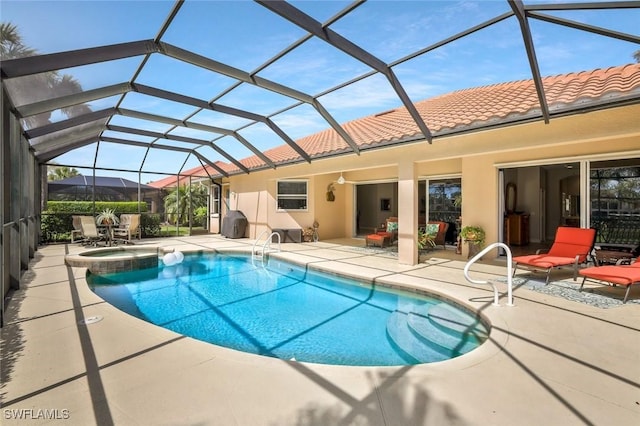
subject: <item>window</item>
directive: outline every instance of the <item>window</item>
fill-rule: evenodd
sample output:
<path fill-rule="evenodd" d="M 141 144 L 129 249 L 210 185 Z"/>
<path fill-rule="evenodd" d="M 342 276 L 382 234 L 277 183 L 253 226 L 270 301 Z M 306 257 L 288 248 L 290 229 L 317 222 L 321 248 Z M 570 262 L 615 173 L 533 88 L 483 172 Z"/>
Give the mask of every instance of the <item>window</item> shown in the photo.
<path fill-rule="evenodd" d="M 455 201 L 461 198 L 461 179 L 457 178 L 456 179 L 438 180 L 433 180 L 429 181 L 428 193 L 429 199 L 429 220 L 435 221 L 455 222 L 461 213 L 460 201 Z"/>
<path fill-rule="evenodd" d="M 602 168 L 598 168 L 598 163 L 594 163 L 591 173 L 591 211 L 592 217 L 596 222 L 601 219 L 621 218 L 640 219 L 640 167 L 613 167 L 609 164 Z"/>
<path fill-rule="evenodd" d="M 220 214 L 220 189 L 217 185 L 212 185 L 211 188 L 211 198 L 210 200 L 211 204 L 210 213 L 216 215 Z"/>
<path fill-rule="evenodd" d="M 307 181 L 282 180 L 277 182 L 277 210 L 307 210 Z"/>

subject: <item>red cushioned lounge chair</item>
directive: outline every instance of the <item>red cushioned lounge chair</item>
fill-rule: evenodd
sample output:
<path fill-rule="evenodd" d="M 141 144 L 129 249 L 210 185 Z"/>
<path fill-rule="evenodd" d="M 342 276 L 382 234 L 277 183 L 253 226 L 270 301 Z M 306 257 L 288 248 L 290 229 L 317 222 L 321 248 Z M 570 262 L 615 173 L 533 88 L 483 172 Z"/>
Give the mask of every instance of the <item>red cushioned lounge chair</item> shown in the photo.
<path fill-rule="evenodd" d="M 513 272 L 514 276 L 518 267 L 534 271 L 546 271 L 546 284 L 548 284 L 550 277 L 550 273 L 553 268 L 564 266 L 573 265 L 574 269 L 574 282 L 577 277 L 578 265 L 585 262 L 593 249 L 597 230 L 590 228 L 559 227 L 556 232 L 554 243 L 547 253 L 541 255 L 539 251 L 534 255 L 517 256 L 513 258 L 514 264 Z"/>
<path fill-rule="evenodd" d="M 598 266 L 586 268 L 579 271 L 580 275 L 584 277 L 579 290 L 581 291 L 586 280 L 589 279 L 595 281 L 610 283 L 614 286 L 619 285 L 626 286 L 626 290 L 623 303 L 626 303 L 632 285 L 636 284 L 640 284 L 640 256 L 630 265 L 614 265 Z"/>

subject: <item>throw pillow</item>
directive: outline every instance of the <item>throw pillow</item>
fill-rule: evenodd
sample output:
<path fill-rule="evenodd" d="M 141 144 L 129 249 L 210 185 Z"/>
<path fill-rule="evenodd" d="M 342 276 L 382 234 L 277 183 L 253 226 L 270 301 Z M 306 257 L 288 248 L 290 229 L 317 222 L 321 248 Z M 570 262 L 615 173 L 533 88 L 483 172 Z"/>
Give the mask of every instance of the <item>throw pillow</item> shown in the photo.
<path fill-rule="evenodd" d="M 425 233 L 432 236 L 438 235 L 437 234 L 439 230 L 439 226 L 440 225 L 431 223 L 426 225 Z"/>

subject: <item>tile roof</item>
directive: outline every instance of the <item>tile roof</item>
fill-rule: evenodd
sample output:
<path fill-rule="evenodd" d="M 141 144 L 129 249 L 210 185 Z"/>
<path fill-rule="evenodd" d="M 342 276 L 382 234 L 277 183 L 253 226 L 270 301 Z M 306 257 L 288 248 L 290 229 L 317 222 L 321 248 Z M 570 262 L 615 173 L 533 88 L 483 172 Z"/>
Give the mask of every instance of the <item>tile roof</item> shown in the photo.
<path fill-rule="evenodd" d="M 180 173 L 181 184 L 186 184 L 186 180 L 183 178 L 191 176 L 198 177 L 219 176 L 220 172 L 207 164 L 206 167 L 199 166 L 182 172 Z M 156 188 L 163 188 L 176 186 L 177 177 L 173 175 L 147 184 L 150 186 Z M 235 165 L 219 161 L 214 162 L 214 164 L 226 172 L 232 172 L 238 170 Z"/>
<path fill-rule="evenodd" d="M 542 116 L 533 80 L 523 80 L 461 90 L 417 102 L 415 106 L 434 136 L 458 132 Z M 620 66 L 546 77 L 542 79 L 550 114 L 586 108 L 631 97 L 637 100 L 640 96 L 640 64 L 629 64 Z M 396 142 L 421 138 L 422 134 L 405 108 L 401 107 L 348 122 L 342 125 L 358 146 L 364 149 Z M 332 128 L 296 140 L 297 144 L 312 158 L 343 151 L 350 152 L 350 148 Z M 263 153 L 276 164 L 301 161 L 300 157 L 289 145 L 285 144 L 268 150 Z M 264 167 L 264 162 L 254 155 L 239 161 L 249 169 Z M 235 165 L 226 165 L 225 171 L 236 173 L 240 171 Z"/>

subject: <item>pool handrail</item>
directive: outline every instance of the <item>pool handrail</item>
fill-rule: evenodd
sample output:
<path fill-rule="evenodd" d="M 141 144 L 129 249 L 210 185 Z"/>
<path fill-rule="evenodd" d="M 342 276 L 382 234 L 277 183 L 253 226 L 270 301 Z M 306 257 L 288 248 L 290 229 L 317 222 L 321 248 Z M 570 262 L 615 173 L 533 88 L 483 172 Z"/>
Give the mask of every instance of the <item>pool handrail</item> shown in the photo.
<path fill-rule="evenodd" d="M 464 275 L 467 280 L 468 281 L 474 284 L 490 284 L 494 291 L 494 299 L 493 306 L 499 306 L 499 294 L 496 286 L 492 281 L 478 280 L 472 279 L 469 275 L 469 268 L 485 254 L 489 251 L 497 247 L 503 248 L 506 252 L 507 256 L 507 281 L 508 293 L 506 305 L 511 307 L 514 306 L 513 299 L 512 258 L 512 254 L 509 246 L 501 242 L 495 242 L 486 247 L 467 262 L 464 268 Z"/>
<path fill-rule="evenodd" d="M 277 236 L 278 247 L 276 251 L 278 252 L 281 251 L 281 238 L 280 234 L 276 232 L 272 232 L 267 238 L 265 242 L 263 243 L 261 252 L 256 251 L 256 247 L 262 238 L 265 233 L 269 232 L 268 228 L 261 233 L 255 241 L 252 250 L 252 256 L 257 256 L 263 258 L 265 253 L 267 250 L 271 251 L 271 244 L 273 235 Z"/>

